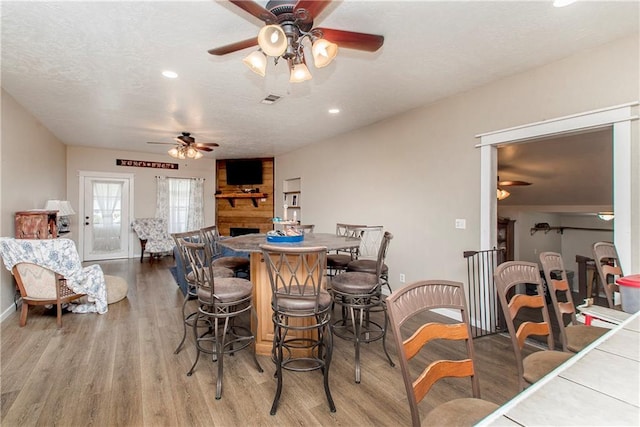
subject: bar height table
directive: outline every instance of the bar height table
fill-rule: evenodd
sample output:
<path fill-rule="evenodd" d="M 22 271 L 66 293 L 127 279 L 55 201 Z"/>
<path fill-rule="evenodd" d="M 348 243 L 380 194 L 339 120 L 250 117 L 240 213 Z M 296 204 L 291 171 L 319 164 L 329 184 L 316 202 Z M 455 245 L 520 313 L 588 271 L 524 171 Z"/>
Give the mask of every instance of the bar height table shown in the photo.
<path fill-rule="evenodd" d="M 250 253 L 250 277 L 253 284 L 253 302 L 256 309 L 258 325 L 252 324 L 252 328 L 256 335 L 256 353 L 267 356 L 271 355 L 273 343 L 273 330 L 271 300 L 271 287 L 260 247 L 261 244 L 280 245 L 299 247 L 312 247 L 319 246 L 326 247 L 328 251 L 356 248 L 360 245 L 360 239 L 340 236 L 329 233 L 312 233 L 304 235 L 304 241 L 293 243 L 282 243 L 266 242 L 266 234 L 248 234 L 230 238 L 220 239 L 219 244 L 230 249 L 238 251 L 246 251 Z"/>

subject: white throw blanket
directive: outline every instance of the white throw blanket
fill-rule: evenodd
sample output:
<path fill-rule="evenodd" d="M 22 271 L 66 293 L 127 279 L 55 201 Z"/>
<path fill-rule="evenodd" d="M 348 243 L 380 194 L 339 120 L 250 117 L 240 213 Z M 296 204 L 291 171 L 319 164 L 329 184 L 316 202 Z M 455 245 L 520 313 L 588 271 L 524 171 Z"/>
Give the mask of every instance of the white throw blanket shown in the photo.
<path fill-rule="evenodd" d="M 89 303 L 74 305 L 72 309 L 73 313 L 87 313 L 96 312 L 102 315 L 108 311 L 106 284 L 104 275 L 99 265 L 93 265 L 83 268 L 77 250 L 73 241 L 65 238 L 36 240 L 28 240 L 9 238 L 0 238 L 0 253 L 6 267 L 10 272 L 15 264 L 23 262 L 29 262 L 49 269 L 65 277 L 67 281 L 67 286 L 75 292 L 87 295 Z"/>

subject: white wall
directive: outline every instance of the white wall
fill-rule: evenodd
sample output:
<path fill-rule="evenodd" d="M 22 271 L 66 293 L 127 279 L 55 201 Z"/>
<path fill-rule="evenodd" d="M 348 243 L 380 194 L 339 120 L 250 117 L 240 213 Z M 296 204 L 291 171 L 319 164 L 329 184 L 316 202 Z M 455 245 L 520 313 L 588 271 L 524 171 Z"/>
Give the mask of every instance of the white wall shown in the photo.
<path fill-rule="evenodd" d="M 389 251 L 390 281 L 394 288 L 399 288 L 398 275 L 404 272 L 408 282 L 423 279 L 444 278 L 466 282 L 466 267 L 462 256 L 463 250 L 479 250 L 479 174 L 480 156 L 475 135 L 486 132 L 625 103 L 637 100 L 639 91 L 639 43 L 636 35 L 566 59 L 501 80 L 389 119 L 303 148 L 276 158 L 276 195 L 281 191 L 282 179 L 302 177 L 305 223 L 314 223 L 317 231 L 334 232 L 336 222 L 382 224 L 395 235 Z M 634 134 L 633 166 L 640 166 L 637 125 Z M 454 229 L 456 218 L 466 219 L 466 230 Z M 630 185 L 635 192 L 640 190 L 637 174 Z M 635 203 L 631 214 L 640 216 L 639 204 Z M 634 252 L 640 255 L 638 240 L 634 242 Z M 276 213 L 281 214 L 282 206 L 276 206 Z M 637 224 L 633 235 L 640 235 Z"/>
<path fill-rule="evenodd" d="M 0 176 L 1 197 L 0 212 L 0 236 L 11 237 L 15 236 L 14 212 L 23 210 L 43 209 L 47 199 L 66 199 L 66 146 L 41 124 L 8 93 L 2 89 L 1 94 L 1 104 L 2 108 L 0 150 L 1 163 Z M 13 311 L 13 302 L 15 285 L 11 275 L 2 264 L 0 271 L 0 311 L 2 320 Z"/>
<path fill-rule="evenodd" d="M 133 217 L 154 217 L 156 206 L 156 176 L 161 176 L 191 178 L 204 178 L 205 207 L 205 225 L 213 225 L 215 221 L 215 159 L 205 158 L 194 160 L 175 160 L 164 154 L 154 154 L 73 146 L 68 146 L 67 151 L 67 189 L 68 199 L 76 211 L 79 203 L 79 171 L 85 171 L 115 173 L 134 173 L 134 212 Z M 117 158 L 121 159 L 179 163 L 179 170 L 116 166 Z M 71 216 L 71 234 L 76 243 L 79 236 L 79 216 Z M 134 258 L 140 255 L 140 247 L 137 239 L 131 230 L 134 253 Z"/>

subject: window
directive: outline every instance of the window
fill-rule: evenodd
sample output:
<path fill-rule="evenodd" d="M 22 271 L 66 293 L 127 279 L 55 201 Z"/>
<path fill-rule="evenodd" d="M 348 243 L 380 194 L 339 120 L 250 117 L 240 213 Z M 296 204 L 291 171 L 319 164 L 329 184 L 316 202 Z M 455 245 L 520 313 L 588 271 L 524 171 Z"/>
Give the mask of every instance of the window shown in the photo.
<path fill-rule="evenodd" d="M 156 216 L 167 219 L 169 233 L 183 232 L 190 230 L 195 230 L 203 227 L 203 218 L 204 212 L 203 201 L 204 193 L 203 195 L 204 180 L 197 178 L 177 178 L 157 177 L 158 188 L 157 207 Z"/>

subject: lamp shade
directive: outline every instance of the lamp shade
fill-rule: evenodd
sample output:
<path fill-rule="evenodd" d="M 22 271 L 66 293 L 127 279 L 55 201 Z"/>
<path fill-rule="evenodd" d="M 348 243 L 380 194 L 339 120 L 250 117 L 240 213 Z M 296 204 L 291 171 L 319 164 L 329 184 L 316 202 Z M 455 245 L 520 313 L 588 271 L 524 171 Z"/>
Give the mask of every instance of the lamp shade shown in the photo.
<path fill-rule="evenodd" d="M 334 43 L 332 43 L 324 39 L 317 39 L 312 46 L 312 55 L 314 60 L 314 64 L 316 68 L 321 68 L 326 66 L 330 64 L 336 56 L 338 51 L 338 46 Z"/>
<path fill-rule="evenodd" d="M 243 62 L 250 70 L 263 77 L 265 76 L 267 63 L 265 54 L 260 51 L 255 51 L 243 59 Z"/>
<path fill-rule="evenodd" d="M 75 212 L 71 206 L 70 201 L 52 200 L 48 200 L 45 205 L 45 210 L 58 211 L 58 216 L 66 216 L 75 215 Z"/>
<path fill-rule="evenodd" d="M 258 44 L 265 54 L 269 56 L 278 57 L 282 55 L 287 50 L 288 42 L 285 33 L 281 26 L 273 24 L 267 25 L 261 28 L 258 35 Z"/>

